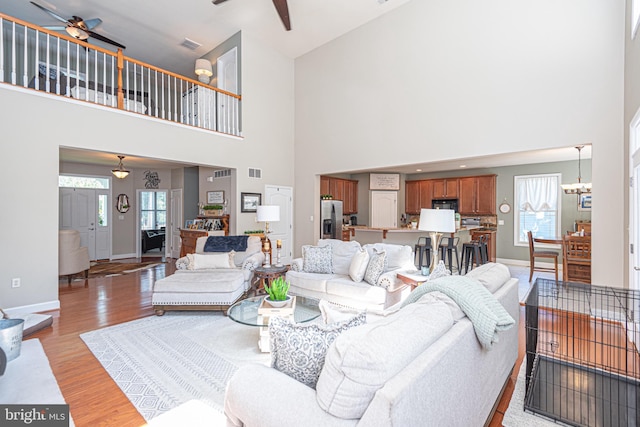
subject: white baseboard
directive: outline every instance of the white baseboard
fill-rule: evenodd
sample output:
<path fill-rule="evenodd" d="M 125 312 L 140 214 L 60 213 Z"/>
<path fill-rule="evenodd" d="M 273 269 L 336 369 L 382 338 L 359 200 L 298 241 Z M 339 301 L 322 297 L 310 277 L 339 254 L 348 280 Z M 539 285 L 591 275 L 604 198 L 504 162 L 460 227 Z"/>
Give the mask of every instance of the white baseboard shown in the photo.
<path fill-rule="evenodd" d="M 133 253 L 129 254 L 125 254 L 113 255 L 111 256 L 111 260 L 123 259 L 130 258 L 137 258 L 137 254 Z"/>
<path fill-rule="evenodd" d="M 2 309 L 11 317 L 22 314 L 27 314 L 41 312 L 55 310 L 60 310 L 60 300 L 56 300 L 42 303 L 28 305 L 15 307 L 6 309 Z"/>
<path fill-rule="evenodd" d="M 520 260 L 510 259 L 496 258 L 496 262 L 508 265 L 525 267 L 529 268 L 529 260 Z M 536 266 L 547 268 L 554 268 L 554 263 L 540 262 L 536 262 Z M 563 268 L 562 264 L 560 262 L 558 265 L 559 275 L 560 277 L 560 272 L 562 272 Z"/>

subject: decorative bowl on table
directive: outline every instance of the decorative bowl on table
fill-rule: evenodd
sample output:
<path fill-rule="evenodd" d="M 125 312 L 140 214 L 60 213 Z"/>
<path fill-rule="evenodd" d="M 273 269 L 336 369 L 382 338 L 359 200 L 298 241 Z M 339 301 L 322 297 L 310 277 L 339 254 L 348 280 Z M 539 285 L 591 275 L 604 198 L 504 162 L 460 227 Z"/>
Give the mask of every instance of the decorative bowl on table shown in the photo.
<path fill-rule="evenodd" d="M 285 300 L 271 300 L 269 295 L 265 296 L 265 301 L 270 305 L 275 308 L 280 308 L 285 306 L 291 301 L 292 297 L 288 294 Z"/>

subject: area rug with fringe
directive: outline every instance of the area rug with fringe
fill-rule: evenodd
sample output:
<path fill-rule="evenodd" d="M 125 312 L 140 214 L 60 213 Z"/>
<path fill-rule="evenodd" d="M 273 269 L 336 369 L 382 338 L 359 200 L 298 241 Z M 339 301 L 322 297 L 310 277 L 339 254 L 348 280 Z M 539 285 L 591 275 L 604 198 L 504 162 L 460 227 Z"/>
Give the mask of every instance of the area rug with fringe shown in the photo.
<path fill-rule="evenodd" d="M 139 262 L 134 263 L 118 262 L 98 262 L 96 263 L 92 263 L 89 270 L 89 278 L 104 277 L 115 276 L 134 272 L 153 267 L 159 265 L 159 262 Z M 80 281 L 84 279 L 76 279 Z"/>
<path fill-rule="evenodd" d="M 259 328 L 238 324 L 219 312 L 169 312 L 162 316 L 153 316 L 85 333 L 80 336 L 90 350 L 144 418 L 148 421 L 189 401 L 198 400 L 217 410 L 222 416 L 225 387 L 232 374 L 243 364 L 253 362 L 270 365 L 270 354 L 261 352 L 258 348 Z"/>

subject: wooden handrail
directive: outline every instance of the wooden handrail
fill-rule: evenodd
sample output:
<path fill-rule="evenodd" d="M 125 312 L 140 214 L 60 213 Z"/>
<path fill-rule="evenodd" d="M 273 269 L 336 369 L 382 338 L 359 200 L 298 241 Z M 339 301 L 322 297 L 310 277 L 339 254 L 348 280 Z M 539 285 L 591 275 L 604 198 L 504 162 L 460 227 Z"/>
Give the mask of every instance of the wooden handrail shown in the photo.
<path fill-rule="evenodd" d="M 124 101 L 122 98 L 122 104 L 120 98 L 124 91 L 122 79 L 122 72 L 125 60 L 176 78 L 217 92 L 241 100 L 241 95 L 236 94 L 210 86 L 204 85 L 200 82 L 194 79 L 174 73 L 129 57 L 123 55 L 121 48 L 116 52 L 94 45 L 86 41 L 80 40 L 62 33 L 50 30 L 17 18 L 5 14 L 0 12 L 0 18 L 13 22 L 43 33 L 80 45 L 117 58 L 119 71 L 118 74 L 118 108 L 123 109 Z"/>

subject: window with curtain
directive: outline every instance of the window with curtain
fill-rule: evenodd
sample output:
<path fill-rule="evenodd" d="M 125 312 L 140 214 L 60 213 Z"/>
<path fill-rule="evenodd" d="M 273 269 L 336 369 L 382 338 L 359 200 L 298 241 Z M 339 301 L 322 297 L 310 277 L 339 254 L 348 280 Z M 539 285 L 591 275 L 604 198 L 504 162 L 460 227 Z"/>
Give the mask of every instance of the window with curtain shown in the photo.
<path fill-rule="evenodd" d="M 560 190 L 561 174 L 543 174 L 539 175 L 514 176 L 514 184 L 516 205 L 514 211 L 514 246 L 528 246 L 527 232 L 531 230 L 533 237 L 546 238 L 556 238 L 560 233 Z"/>

